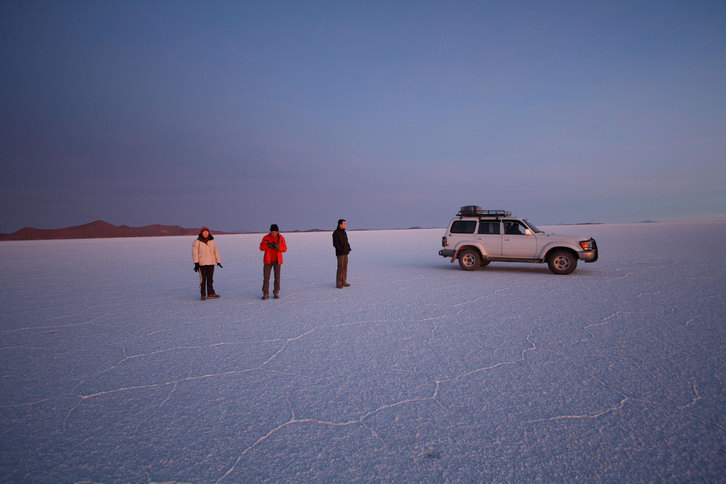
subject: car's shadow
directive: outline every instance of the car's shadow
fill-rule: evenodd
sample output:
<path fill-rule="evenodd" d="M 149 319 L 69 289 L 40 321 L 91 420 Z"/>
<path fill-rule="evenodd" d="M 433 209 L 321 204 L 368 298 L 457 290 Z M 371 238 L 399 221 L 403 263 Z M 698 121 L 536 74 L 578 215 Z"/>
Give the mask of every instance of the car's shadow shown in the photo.
<path fill-rule="evenodd" d="M 497 273 L 520 274 L 542 274 L 557 275 L 550 271 L 546 264 L 536 264 L 522 263 L 502 264 L 492 263 L 487 266 L 481 267 L 472 271 L 463 271 L 456 262 L 449 265 L 431 265 L 430 267 L 441 270 L 477 273 Z M 577 269 L 569 275 L 591 276 L 604 275 L 598 271 L 586 268 L 578 265 Z"/>

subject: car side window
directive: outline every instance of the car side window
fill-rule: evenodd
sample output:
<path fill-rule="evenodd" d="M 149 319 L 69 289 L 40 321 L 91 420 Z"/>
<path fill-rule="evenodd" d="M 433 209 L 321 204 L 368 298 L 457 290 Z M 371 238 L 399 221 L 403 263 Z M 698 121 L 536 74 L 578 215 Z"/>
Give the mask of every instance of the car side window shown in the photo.
<path fill-rule="evenodd" d="M 525 235 L 526 227 L 519 222 L 515 221 L 504 221 L 504 228 L 505 234 L 510 235 Z"/>
<path fill-rule="evenodd" d="M 477 222 L 475 221 L 461 220 L 457 220 L 452 223 L 450 232 L 457 234 L 473 234 L 475 231 Z"/>
<path fill-rule="evenodd" d="M 500 225 L 499 221 L 493 222 L 486 222 L 482 221 L 479 225 L 478 233 L 484 235 L 496 235 L 500 234 Z"/>

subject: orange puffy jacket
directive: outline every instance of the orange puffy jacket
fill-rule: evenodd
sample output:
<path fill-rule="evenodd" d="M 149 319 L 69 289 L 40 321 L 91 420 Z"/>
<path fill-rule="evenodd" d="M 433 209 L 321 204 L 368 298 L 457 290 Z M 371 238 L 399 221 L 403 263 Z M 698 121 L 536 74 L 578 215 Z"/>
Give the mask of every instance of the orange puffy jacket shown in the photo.
<path fill-rule="evenodd" d="M 260 244 L 260 250 L 264 252 L 263 264 L 270 264 L 276 261 L 279 265 L 283 263 L 283 257 L 282 253 L 287 250 L 286 242 L 284 237 L 279 233 L 275 236 L 268 234 L 264 236 Z M 277 241 L 279 249 L 273 249 L 268 246 L 268 243 L 273 243 Z"/>

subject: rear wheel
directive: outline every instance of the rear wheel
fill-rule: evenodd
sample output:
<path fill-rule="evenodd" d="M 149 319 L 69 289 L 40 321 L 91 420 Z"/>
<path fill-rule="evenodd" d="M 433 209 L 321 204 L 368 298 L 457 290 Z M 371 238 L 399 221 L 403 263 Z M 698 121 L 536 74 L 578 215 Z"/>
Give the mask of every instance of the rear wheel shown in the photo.
<path fill-rule="evenodd" d="M 576 269 L 577 263 L 577 259 L 571 252 L 564 250 L 560 250 L 552 253 L 548 258 L 548 264 L 549 268 L 553 273 L 565 275 L 571 273 Z"/>
<path fill-rule="evenodd" d="M 481 266 L 481 258 L 479 254 L 474 250 L 469 249 L 461 252 L 458 258 L 460 267 L 464 270 L 470 271 L 475 269 Z"/>

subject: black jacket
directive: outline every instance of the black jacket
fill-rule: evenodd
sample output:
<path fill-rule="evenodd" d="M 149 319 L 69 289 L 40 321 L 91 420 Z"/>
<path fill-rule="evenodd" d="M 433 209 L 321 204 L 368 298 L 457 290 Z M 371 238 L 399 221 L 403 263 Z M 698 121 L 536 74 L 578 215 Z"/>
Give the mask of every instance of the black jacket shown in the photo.
<path fill-rule="evenodd" d="M 345 230 L 338 227 L 332 234 L 333 241 L 333 245 L 335 248 L 336 256 L 343 255 L 348 255 L 351 250 L 348 240 L 347 234 Z"/>

